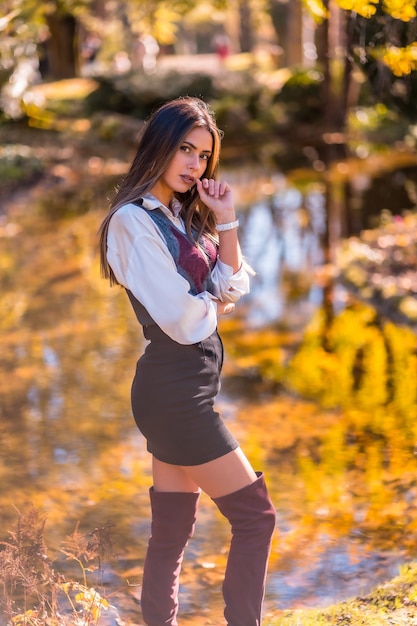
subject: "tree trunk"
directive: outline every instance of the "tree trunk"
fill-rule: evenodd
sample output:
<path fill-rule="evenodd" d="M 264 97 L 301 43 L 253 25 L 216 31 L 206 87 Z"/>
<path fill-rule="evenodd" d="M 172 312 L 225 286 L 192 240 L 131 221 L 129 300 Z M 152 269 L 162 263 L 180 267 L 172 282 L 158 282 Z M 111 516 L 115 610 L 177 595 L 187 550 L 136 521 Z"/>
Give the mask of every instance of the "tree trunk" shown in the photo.
<path fill-rule="evenodd" d="M 287 39 L 286 43 L 287 55 L 287 63 L 288 67 L 301 66 L 304 60 L 303 41 L 303 11 L 301 2 L 297 1 L 290 1 L 288 7 L 287 20 Z"/>
<path fill-rule="evenodd" d="M 350 33 L 348 29 L 349 22 L 332 0 L 325 0 L 324 5 L 330 10 L 330 18 L 325 20 L 318 28 L 316 42 L 318 57 L 318 62 L 324 77 L 322 89 L 322 103 L 324 134 L 323 159 L 325 163 L 330 163 L 336 159 L 346 157 L 346 147 L 343 135 L 346 125 L 347 117 L 348 97 L 351 79 L 352 61 L 350 54 Z M 341 73 L 339 67 L 344 66 Z"/>
<path fill-rule="evenodd" d="M 254 39 L 252 23 L 252 18 L 251 11 L 248 0 L 239 0 L 239 6 L 240 32 L 240 36 L 239 36 L 241 52 L 252 52 L 254 44 Z"/>
<path fill-rule="evenodd" d="M 286 67 L 291 67 L 303 64 L 303 28 L 302 24 L 303 16 L 303 9 L 300 0 L 269 0 L 269 12 L 274 29 L 277 35 L 278 43 L 281 47 L 283 52 L 281 59 L 281 63 Z"/>
<path fill-rule="evenodd" d="M 69 14 L 64 15 L 59 13 L 55 13 L 47 16 L 47 22 L 51 36 L 47 42 L 47 50 L 49 77 L 55 79 L 73 78 L 77 76 L 79 71 L 77 30 L 77 22 L 75 17 Z"/>

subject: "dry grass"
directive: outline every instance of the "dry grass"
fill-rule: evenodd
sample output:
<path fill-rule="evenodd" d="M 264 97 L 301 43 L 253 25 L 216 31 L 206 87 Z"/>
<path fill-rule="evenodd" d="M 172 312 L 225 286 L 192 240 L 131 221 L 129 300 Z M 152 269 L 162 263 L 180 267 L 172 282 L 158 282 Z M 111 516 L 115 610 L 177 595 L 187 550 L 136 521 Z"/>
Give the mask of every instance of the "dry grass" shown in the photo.
<path fill-rule="evenodd" d="M 68 560 L 75 561 L 80 569 L 80 581 L 67 581 L 63 575 L 56 570 L 48 555 L 44 536 L 46 519 L 37 509 L 33 508 L 26 513 L 18 513 L 18 518 L 14 528 L 9 533 L 9 540 L 0 544 L 0 611 L 10 625 L 41 626 L 50 625 L 69 626 L 75 624 L 82 626 L 91 626 L 98 624 L 102 611 L 115 610 L 101 592 L 100 584 L 105 560 L 112 555 L 111 524 L 106 524 L 90 533 L 81 533 L 78 528 L 63 542 L 61 550 Z M 95 586 L 91 586 L 88 576 L 95 573 Z"/>

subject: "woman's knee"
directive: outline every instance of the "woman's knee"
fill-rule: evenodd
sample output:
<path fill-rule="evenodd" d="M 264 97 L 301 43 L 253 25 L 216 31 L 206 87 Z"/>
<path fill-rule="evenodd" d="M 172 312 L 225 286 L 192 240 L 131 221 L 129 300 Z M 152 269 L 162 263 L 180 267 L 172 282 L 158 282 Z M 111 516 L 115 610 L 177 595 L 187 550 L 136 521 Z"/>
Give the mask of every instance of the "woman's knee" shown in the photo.
<path fill-rule="evenodd" d="M 258 473 L 256 480 L 249 485 L 233 493 L 213 499 L 220 511 L 229 521 L 234 531 L 241 527 L 243 532 L 258 534 L 267 537 L 271 537 L 274 531 L 276 523 L 276 511 L 268 492 L 264 479 L 263 474 Z"/>

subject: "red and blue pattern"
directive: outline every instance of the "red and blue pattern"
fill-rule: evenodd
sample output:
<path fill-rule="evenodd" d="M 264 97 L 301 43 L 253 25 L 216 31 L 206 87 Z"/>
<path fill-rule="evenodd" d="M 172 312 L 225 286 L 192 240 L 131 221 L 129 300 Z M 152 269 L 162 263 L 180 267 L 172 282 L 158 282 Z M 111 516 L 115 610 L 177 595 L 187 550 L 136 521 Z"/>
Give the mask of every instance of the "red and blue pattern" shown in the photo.
<path fill-rule="evenodd" d="M 211 273 L 217 260 L 217 250 L 215 244 L 206 236 L 200 237 L 197 247 L 191 240 L 188 235 L 180 231 L 160 209 L 154 209 L 147 212 L 161 231 L 176 265 L 178 273 L 186 279 L 190 285 L 190 293 L 193 295 L 206 291 L 213 293 L 213 286 L 211 278 Z"/>

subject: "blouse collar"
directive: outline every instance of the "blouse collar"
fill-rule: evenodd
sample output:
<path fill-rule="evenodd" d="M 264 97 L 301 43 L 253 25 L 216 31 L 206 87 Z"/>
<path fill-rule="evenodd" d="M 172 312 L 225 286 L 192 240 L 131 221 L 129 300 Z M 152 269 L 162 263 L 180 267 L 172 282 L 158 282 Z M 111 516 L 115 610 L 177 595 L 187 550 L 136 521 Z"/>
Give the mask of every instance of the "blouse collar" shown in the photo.
<path fill-rule="evenodd" d="M 149 210 L 153 210 L 159 208 L 164 211 L 167 215 L 178 217 L 181 211 L 182 206 L 180 202 L 175 198 L 172 199 L 170 206 L 171 206 L 171 210 L 163 204 L 156 198 L 151 194 L 147 194 L 141 198 L 141 204 L 144 209 Z"/>

